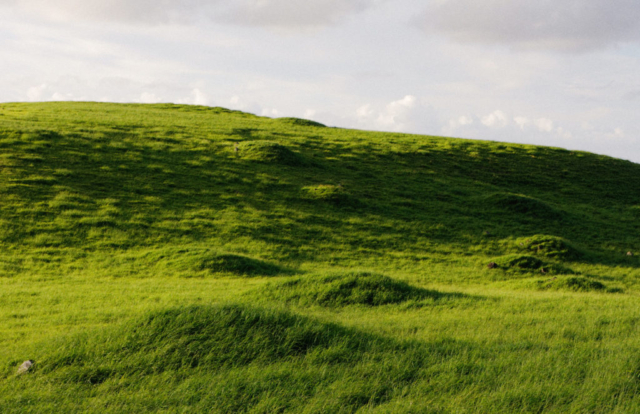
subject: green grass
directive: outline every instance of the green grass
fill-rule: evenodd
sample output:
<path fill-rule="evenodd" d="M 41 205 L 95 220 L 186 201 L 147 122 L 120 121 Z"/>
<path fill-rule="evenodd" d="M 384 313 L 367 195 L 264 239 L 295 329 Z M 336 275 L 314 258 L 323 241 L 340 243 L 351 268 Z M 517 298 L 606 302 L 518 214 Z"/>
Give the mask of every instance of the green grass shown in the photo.
<path fill-rule="evenodd" d="M 627 413 L 640 411 L 640 308 L 638 301 L 640 266 L 640 165 L 603 156 L 548 147 L 339 129 L 296 118 L 270 119 L 221 108 L 164 104 L 45 103 L 0 104 L 0 412 L 76 412 L 541 413 Z M 17 375 L 18 366 L 28 358 L 36 361 L 30 373 Z"/>

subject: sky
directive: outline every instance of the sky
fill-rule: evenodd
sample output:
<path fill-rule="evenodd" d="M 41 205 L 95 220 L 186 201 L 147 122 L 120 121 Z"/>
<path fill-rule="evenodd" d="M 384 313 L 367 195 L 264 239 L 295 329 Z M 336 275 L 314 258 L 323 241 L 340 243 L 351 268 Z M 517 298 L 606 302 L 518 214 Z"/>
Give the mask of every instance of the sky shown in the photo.
<path fill-rule="evenodd" d="M 0 102 L 47 101 L 171 102 L 225 107 L 272 117 L 291 116 L 312 119 L 331 126 L 535 144 L 600 153 L 640 163 L 640 2 L 633 0 L 232 0 L 0 0 Z"/>

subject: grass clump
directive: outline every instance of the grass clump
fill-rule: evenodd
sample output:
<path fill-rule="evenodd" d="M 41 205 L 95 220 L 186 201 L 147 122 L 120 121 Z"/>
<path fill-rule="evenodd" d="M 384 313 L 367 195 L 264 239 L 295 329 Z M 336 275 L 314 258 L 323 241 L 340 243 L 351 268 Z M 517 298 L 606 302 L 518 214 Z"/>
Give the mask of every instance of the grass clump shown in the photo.
<path fill-rule="evenodd" d="M 500 269 L 504 271 L 520 273 L 525 272 L 537 272 L 553 274 L 574 274 L 572 270 L 558 264 L 546 262 L 536 257 L 527 255 L 514 254 L 493 258 L 488 265 L 488 269 Z"/>
<path fill-rule="evenodd" d="M 274 276 L 284 271 L 281 267 L 264 261 L 241 255 L 226 253 L 210 253 L 201 258 L 196 269 L 200 271 L 208 271 L 214 273 L 229 274 L 239 276 Z"/>
<path fill-rule="evenodd" d="M 268 286 L 260 293 L 266 293 L 267 297 L 273 300 L 302 305 L 317 305 L 327 307 L 337 307 L 351 305 L 377 306 L 429 299 L 434 300 L 447 296 L 438 292 L 415 287 L 405 282 L 375 273 L 356 271 L 329 275 L 303 277 L 277 284 Z"/>
<path fill-rule="evenodd" d="M 339 206 L 345 206 L 358 204 L 352 195 L 348 193 L 342 185 L 321 184 L 323 185 L 310 186 L 306 186 L 302 188 L 303 199 L 327 202 L 327 203 Z"/>
<path fill-rule="evenodd" d="M 536 198 L 521 194 L 505 193 L 495 193 L 485 197 L 485 202 L 487 206 L 520 215 L 524 215 L 530 218 L 556 220 L 562 218 L 562 213 L 547 203 Z"/>
<path fill-rule="evenodd" d="M 577 260 L 583 256 L 582 252 L 578 250 L 575 246 L 565 239 L 560 237 L 545 235 L 534 235 L 534 236 L 517 239 L 515 242 L 517 247 L 521 250 L 540 256 L 563 260 Z"/>
<path fill-rule="evenodd" d="M 305 164 L 304 160 L 301 155 L 278 143 L 270 141 L 246 141 L 238 143 L 237 147 L 237 153 L 241 158 L 246 160 L 280 164 L 293 166 Z"/>
<path fill-rule="evenodd" d="M 539 280 L 535 282 L 534 286 L 540 290 L 554 290 L 558 291 L 562 290 L 566 291 L 583 292 L 602 292 L 617 293 L 621 292 L 621 289 L 615 288 L 609 288 L 604 284 L 599 281 L 580 276 L 570 276 L 568 277 L 555 277 L 551 279 Z"/>
<path fill-rule="evenodd" d="M 315 121 L 299 118 L 291 117 L 283 117 L 276 120 L 282 123 L 296 126 L 311 127 L 327 127 L 323 124 Z"/>

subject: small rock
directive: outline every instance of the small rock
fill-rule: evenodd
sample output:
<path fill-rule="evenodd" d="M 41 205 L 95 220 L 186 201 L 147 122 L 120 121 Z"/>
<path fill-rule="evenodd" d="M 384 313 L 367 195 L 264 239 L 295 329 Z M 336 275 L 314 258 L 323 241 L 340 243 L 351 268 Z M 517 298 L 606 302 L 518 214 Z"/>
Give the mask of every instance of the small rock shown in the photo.
<path fill-rule="evenodd" d="M 23 374 L 29 371 L 32 367 L 34 363 L 34 361 L 32 360 L 26 360 L 28 361 L 24 361 L 18 370 L 18 374 Z"/>
<path fill-rule="evenodd" d="M 491 269 L 498 267 L 496 266 L 498 265 L 494 262 L 492 262 L 488 264 L 488 268 Z"/>

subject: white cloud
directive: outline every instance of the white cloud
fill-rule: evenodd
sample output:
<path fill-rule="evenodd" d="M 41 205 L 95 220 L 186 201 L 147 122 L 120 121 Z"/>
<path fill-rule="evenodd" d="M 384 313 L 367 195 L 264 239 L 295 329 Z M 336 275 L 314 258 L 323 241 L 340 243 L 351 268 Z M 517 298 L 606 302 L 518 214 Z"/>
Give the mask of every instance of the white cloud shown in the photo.
<path fill-rule="evenodd" d="M 286 0 L 235 0 L 231 2 L 216 0 L 108 0 L 97 1 L 77 0 L 31 0 L 9 1 L 0 1 L 0 6 L 12 6 L 31 13 L 37 13 L 51 19 L 67 21 L 84 21 L 88 20 L 154 24 L 187 23 L 204 19 L 210 21 L 255 26 L 283 28 L 296 28 L 317 27 L 333 24 L 347 15 L 361 12 L 383 0 L 308 0 L 297 2 Z"/>
<path fill-rule="evenodd" d="M 156 94 L 149 92 L 143 92 L 137 100 L 137 102 L 142 103 L 157 103 L 161 102 L 161 100 Z"/>
<path fill-rule="evenodd" d="M 508 117 L 502 110 L 497 110 L 492 113 L 488 115 L 481 118 L 481 123 L 486 126 L 492 128 L 503 128 L 508 125 Z"/>
<path fill-rule="evenodd" d="M 423 100 L 411 95 L 406 95 L 405 97 L 391 102 L 383 106 L 368 104 L 361 106 L 355 111 L 356 125 L 368 129 L 376 129 L 386 131 L 416 133 L 429 133 L 438 129 L 438 125 L 437 116 L 433 108 Z"/>
<path fill-rule="evenodd" d="M 626 135 L 623 129 L 619 127 L 615 128 L 614 128 L 613 132 L 612 132 L 608 134 L 607 135 L 608 138 L 617 138 L 617 139 L 621 138 L 625 138 Z"/>
<path fill-rule="evenodd" d="M 70 93 L 66 93 L 54 92 L 50 99 L 53 101 L 68 101 L 73 100 L 73 95 Z"/>
<path fill-rule="evenodd" d="M 261 114 L 262 116 L 273 117 L 280 117 L 281 115 L 280 111 L 275 108 L 264 108 L 263 110 L 262 108 Z"/>
<path fill-rule="evenodd" d="M 513 118 L 513 119 L 516 125 L 522 130 L 524 130 L 526 126 L 528 126 L 529 125 L 531 121 L 530 122 L 529 118 L 521 116 L 517 116 Z"/>
<path fill-rule="evenodd" d="M 376 122 L 380 126 L 394 130 L 402 130 L 406 123 L 411 112 L 416 106 L 417 101 L 416 96 L 408 95 L 401 99 L 390 103 L 385 108 L 378 116 Z"/>
<path fill-rule="evenodd" d="M 336 23 L 340 19 L 347 15 L 361 12 L 378 2 L 380 0 L 308 0 L 302 1 L 280 0 L 234 0 L 234 6 L 229 8 L 222 13 L 222 19 L 232 22 L 252 26 L 259 26 L 289 28 L 310 27 L 322 26 Z"/>
<path fill-rule="evenodd" d="M 383 106 L 368 104 L 359 107 L 355 112 L 355 124 L 347 118 L 344 120 L 349 124 L 367 129 L 376 129 L 385 131 L 415 133 L 431 133 L 437 131 L 439 123 L 434 109 L 424 100 L 412 95 L 407 95 L 400 99 L 390 102 Z"/>
<path fill-rule="evenodd" d="M 535 121 L 535 124 L 540 131 L 543 132 L 549 132 L 553 131 L 554 127 L 553 121 L 547 118 L 540 118 Z"/>
<path fill-rule="evenodd" d="M 175 102 L 182 104 L 203 105 L 205 106 L 210 104 L 210 101 L 206 93 L 204 93 L 200 88 L 195 88 L 191 90 L 189 97 L 179 99 Z"/>
<path fill-rule="evenodd" d="M 459 118 L 458 116 L 457 123 L 460 125 L 464 126 L 473 124 L 473 122 L 474 122 L 472 118 L 465 116 L 460 116 Z"/>
<path fill-rule="evenodd" d="M 577 1 L 539 0 L 535 1 L 527 0 L 441 0 L 430 2 L 417 24 L 428 34 L 442 34 L 459 42 L 468 43 L 502 44 L 521 49 L 547 50 L 579 52 L 597 49 L 625 42 L 640 42 L 640 3 L 635 0 L 583 0 Z"/>
<path fill-rule="evenodd" d="M 573 135 L 570 131 L 568 131 L 561 127 L 557 127 L 555 131 L 558 136 L 565 139 L 570 139 L 574 136 Z"/>
<path fill-rule="evenodd" d="M 455 118 L 449 120 L 446 125 L 442 126 L 441 130 L 442 134 L 446 136 L 450 136 L 457 135 L 457 132 L 461 130 L 469 130 L 468 127 L 474 124 L 474 119 L 465 115 L 462 115 Z"/>
<path fill-rule="evenodd" d="M 28 89 L 26 94 L 28 99 L 32 101 L 37 101 L 42 100 L 46 89 L 47 89 L 47 85 L 45 84 L 35 86 L 31 87 Z"/>

